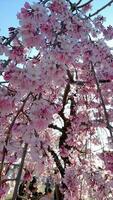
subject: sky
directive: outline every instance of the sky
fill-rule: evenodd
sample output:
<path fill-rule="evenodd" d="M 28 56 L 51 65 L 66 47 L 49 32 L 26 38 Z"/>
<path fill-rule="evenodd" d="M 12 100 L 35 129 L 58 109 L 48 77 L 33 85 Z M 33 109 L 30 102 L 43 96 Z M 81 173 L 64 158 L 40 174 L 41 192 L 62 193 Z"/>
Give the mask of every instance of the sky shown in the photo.
<path fill-rule="evenodd" d="M 18 21 L 16 16 L 18 11 L 20 11 L 21 8 L 24 4 L 27 1 L 31 3 L 33 2 L 37 2 L 39 0 L 0 0 L 0 35 L 7 35 L 8 31 L 7 32 L 9 26 L 10 27 L 12 26 L 17 27 L 18 25 Z M 113 3 L 111 7 L 108 7 L 103 11 L 100 13 L 102 14 L 106 17 L 107 21 L 106 20 L 106 25 L 113 25 Z M 93 6 L 94 4 L 94 10 L 93 8 L 92 12 L 95 11 L 108 2 L 110 1 L 108 0 L 94 0 Z M 73 0 L 73 2 L 78 2 L 78 0 Z M 83 0 L 83 2 L 87 2 L 87 0 Z"/>

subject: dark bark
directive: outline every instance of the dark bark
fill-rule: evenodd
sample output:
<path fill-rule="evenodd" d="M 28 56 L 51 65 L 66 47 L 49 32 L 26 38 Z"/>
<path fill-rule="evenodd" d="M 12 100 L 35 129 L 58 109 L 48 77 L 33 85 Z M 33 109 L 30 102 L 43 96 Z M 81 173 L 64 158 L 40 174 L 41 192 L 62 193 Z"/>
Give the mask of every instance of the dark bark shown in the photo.
<path fill-rule="evenodd" d="M 27 152 L 28 144 L 25 144 L 23 150 L 23 152 L 20 165 L 17 176 L 16 181 L 16 182 L 13 194 L 12 200 L 16 200 L 17 196 L 18 189 L 20 182 L 23 168 L 25 159 Z"/>
<path fill-rule="evenodd" d="M 60 172 L 60 173 L 63 178 L 64 174 L 64 168 L 63 168 L 61 163 L 58 157 L 58 155 L 53 151 L 55 150 L 52 150 L 49 146 L 48 148 L 49 153 L 50 152 L 53 157 L 57 167 Z"/>
<path fill-rule="evenodd" d="M 54 199 L 57 200 L 63 200 L 64 198 L 63 194 L 60 192 L 59 185 L 57 183 L 55 186 Z"/>

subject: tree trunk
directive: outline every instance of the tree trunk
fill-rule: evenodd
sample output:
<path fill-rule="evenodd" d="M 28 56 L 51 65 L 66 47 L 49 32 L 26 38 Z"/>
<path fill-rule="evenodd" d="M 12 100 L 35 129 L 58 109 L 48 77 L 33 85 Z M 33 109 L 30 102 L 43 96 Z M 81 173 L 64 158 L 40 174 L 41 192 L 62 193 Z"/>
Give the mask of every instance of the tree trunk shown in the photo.
<path fill-rule="evenodd" d="M 62 193 L 60 192 L 59 185 L 57 183 L 55 186 L 55 200 L 63 200 L 64 199 Z"/>
<path fill-rule="evenodd" d="M 24 164 L 25 159 L 27 152 L 28 144 L 25 144 L 23 150 L 21 161 L 18 172 L 16 179 L 16 182 L 13 194 L 12 200 L 16 200 L 17 196 L 18 189 L 21 178 L 21 176 Z"/>

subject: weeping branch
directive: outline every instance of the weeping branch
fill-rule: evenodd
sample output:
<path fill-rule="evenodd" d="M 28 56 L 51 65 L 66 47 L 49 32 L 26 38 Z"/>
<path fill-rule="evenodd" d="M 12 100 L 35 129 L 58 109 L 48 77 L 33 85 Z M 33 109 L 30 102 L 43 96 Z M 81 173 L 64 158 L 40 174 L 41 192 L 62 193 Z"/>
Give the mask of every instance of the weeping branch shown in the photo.
<path fill-rule="evenodd" d="M 2 153 L 3 153 L 2 158 L 0 165 L 0 186 L 2 184 L 1 180 L 2 176 L 2 173 L 4 165 L 5 157 L 7 153 L 7 149 L 6 149 L 5 145 L 4 145 Z"/>
<path fill-rule="evenodd" d="M 100 86 L 98 80 L 96 76 L 96 73 L 93 65 L 91 61 L 91 66 L 92 72 L 94 77 L 98 92 L 100 97 L 101 103 L 103 108 L 106 121 L 106 124 L 111 136 L 111 139 L 113 135 L 112 134 L 112 128 L 109 122 L 109 118 L 106 108 L 102 94 Z"/>

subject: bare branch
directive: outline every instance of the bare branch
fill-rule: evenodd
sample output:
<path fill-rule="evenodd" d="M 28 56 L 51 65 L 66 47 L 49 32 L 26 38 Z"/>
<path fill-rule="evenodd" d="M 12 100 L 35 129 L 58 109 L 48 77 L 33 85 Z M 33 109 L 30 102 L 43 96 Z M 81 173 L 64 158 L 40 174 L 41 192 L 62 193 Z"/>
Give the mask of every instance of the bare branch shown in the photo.
<path fill-rule="evenodd" d="M 111 124 L 110 126 L 108 114 L 106 108 L 102 94 L 98 79 L 97 79 L 95 70 L 93 65 L 91 61 L 91 66 L 93 74 L 97 88 L 98 92 L 100 96 L 100 98 L 104 112 L 105 117 L 106 121 L 106 124 L 112 138 L 113 135 L 112 134 Z"/>
<path fill-rule="evenodd" d="M 79 0 L 76 4 L 77 7 L 82 1 L 83 0 Z"/>
<path fill-rule="evenodd" d="M 41 3 L 43 3 L 43 5 L 50 1 L 51 0 L 40 0 Z"/>
<path fill-rule="evenodd" d="M 78 147 L 74 146 L 74 148 L 72 149 L 74 149 L 81 154 L 85 154 L 86 152 L 82 150 L 78 149 Z"/>
<path fill-rule="evenodd" d="M 62 128 L 58 127 L 58 126 L 53 124 L 49 124 L 49 126 L 48 127 L 59 131 L 62 132 Z"/>
<path fill-rule="evenodd" d="M 1 80 L 0 85 L 8 83 L 7 81 L 2 81 Z"/>
<path fill-rule="evenodd" d="M 94 1 L 92 0 L 90 0 L 85 3 L 79 6 L 77 6 L 77 9 L 79 9 L 91 3 L 92 2 Z"/>
<path fill-rule="evenodd" d="M 20 181 L 23 167 L 24 165 L 25 158 L 27 153 L 28 144 L 25 144 L 23 150 L 21 161 L 19 169 L 16 180 L 16 182 L 13 195 L 12 200 L 16 200 L 17 196 L 17 193 Z"/>
<path fill-rule="evenodd" d="M 110 1 L 102 7 L 95 12 L 91 14 L 89 14 L 88 18 L 90 18 L 96 15 L 103 10 L 109 6 L 111 6 L 111 5 L 113 2 L 113 0 Z"/>
<path fill-rule="evenodd" d="M 64 91 L 62 103 L 63 104 L 62 108 L 58 114 L 59 114 L 61 118 L 65 121 L 64 111 L 66 103 L 67 103 L 67 98 L 70 91 L 70 83 L 67 83 L 66 87 Z"/>
<path fill-rule="evenodd" d="M 63 178 L 64 174 L 64 168 L 63 168 L 61 163 L 59 159 L 57 154 L 55 153 L 53 149 L 50 148 L 52 147 L 48 147 L 48 151 L 50 152 L 53 157 L 57 167 L 58 167 L 59 170 Z"/>
<path fill-rule="evenodd" d="M 3 68 L 7 68 L 5 67 L 10 63 L 11 59 L 6 60 L 3 64 Z"/>
<path fill-rule="evenodd" d="M 9 182 L 10 182 L 16 181 L 16 178 L 8 178 L 10 179 L 5 179 L 1 180 L 2 183 Z"/>

